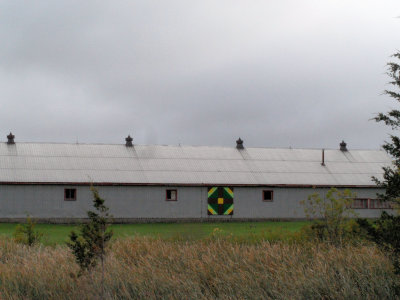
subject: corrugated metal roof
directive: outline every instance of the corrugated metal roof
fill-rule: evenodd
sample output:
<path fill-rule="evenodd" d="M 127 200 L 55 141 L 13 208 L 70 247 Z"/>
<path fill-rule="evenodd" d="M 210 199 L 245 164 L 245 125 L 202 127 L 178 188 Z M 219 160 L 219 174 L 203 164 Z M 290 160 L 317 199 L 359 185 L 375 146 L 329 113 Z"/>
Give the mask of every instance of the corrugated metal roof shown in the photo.
<path fill-rule="evenodd" d="M 391 159 L 383 150 L 352 150 L 345 152 L 338 150 L 325 150 L 325 166 L 321 166 L 321 149 L 246 148 L 242 150 L 224 147 L 190 146 L 137 145 L 128 148 L 124 145 L 30 143 L 17 143 L 13 145 L 0 143 L 0 183 L 83 183 L 132 184 L 181 184 L 206 185 L 210 184 L 255 185 L 316 185 L 357 186 L 374 186 L 371 176 L 381 178 L 382 167 L 391 164 Z"/>

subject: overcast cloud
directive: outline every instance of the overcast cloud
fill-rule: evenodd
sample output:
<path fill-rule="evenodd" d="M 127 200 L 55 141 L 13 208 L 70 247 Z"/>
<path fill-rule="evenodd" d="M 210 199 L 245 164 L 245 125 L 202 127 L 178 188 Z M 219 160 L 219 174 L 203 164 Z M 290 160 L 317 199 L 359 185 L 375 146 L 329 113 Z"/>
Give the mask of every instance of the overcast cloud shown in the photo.
<path fill-rule="evenodd" d="M 387 137 L 388 128 L 369 120 L 378 112 L 399 106 L 387 96 L 381 96 L 388 80 L 385 65 L 396 50 L 400 50 L 400 2 L 396 1 L 265 1 L 186 1 L 13 1 L 0 1 L 0 141 L 12 129 L 17 141 L 47 142 L 122 143 L 127 134 L 131 134 L 137 144 L 178 144 L 234 146 L 239 135 L 245 142 L 245 146 L 279 147 L 336 148 L 343 138 L 351 148 L 377 149 Z"/>

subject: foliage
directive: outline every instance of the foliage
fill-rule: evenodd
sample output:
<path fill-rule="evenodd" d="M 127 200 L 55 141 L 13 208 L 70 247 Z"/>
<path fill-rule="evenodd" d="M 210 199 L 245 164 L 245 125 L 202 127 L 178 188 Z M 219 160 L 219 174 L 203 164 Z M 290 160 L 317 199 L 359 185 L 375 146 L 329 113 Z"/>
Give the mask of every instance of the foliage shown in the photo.
<path fill-rule="evenodd" d="M 382 147 L 390 156 L 394 158 L 393 165 L 382 168 L 384 172 L 382 181 L 374 177 L 373 179 L 378 186 L 385 189 L 385 194 L 379 194 L 379 197 L 387 201 L 393 201 L 399 204 L 400 202 L 400 138 L 393 134 L 390 137 L 391 141 L 385 143 Z M 387 64 L 388 70 L 387 74 L 390 78 L 389 84 L 393 85 L 396 88 L 393 90 L 385 90 L 384 94 L 389 96 L 395 100 L 400 102 L 400 65 L 396 62 L 390 62 Z M 377 122 L 383 122 L 393 130 L 396 130 L 400 128 L 400 110 L 394 109 L 386 113 L 380 113 L 373 119 Z M 400 60 L 400 51 L 392 55 L 396 60 Z"/>
<path fill-rule="evenodd" d="M 303 226 L 299 232 L 295 235 L 293 240 L 300 243 L 309 242 L 318 243 L 323 242 L 327 242 L 332 243 L 336 245 L 351 244 L 356 245 L 362 243 L 366 240 L 366 234 L 362 228 L 358 224 L 355 219 L 350 219 L 343 222 L 341 229 L 340 234 L 338 239 L 334 239 L 330 238 L 327 231 L 326 226 L 323 222 L 319 220 L 315 220 L 310 224 Z"/>
<path fill-rule="evenodd" d="M 27 216 L 26 221 L 26 223 L 22 224 L 18 224 L 13 234 L 15 241 L 29 246 L 33 246 L 34 244 L 38 244 L 43 236 L 43 234 L 36 230 L 35 229 L 36 222 L 29 216 Z"/>
<path fill-rule="evenodd" d="M 394 266 L 397 274 L 400 274 L 400 216 L 396 216 L 390 215 L 387 212 L 383 211 L 380 218 L 372 222 L 365 219 L 358 219 L 357 221 L 361 228 L 365 229 L 367 233 L 369 238 L 391 254 Z"/>
<path fill-rule="evenodd" d="M 348 230 L 348 222 L 350 217 L 356 216 L 355 212 L 350 208 L 355 194 L 347 189 L 343 190 L 339 190 L 335 188 L 330 188 L 324 197 L 322 197 L 317 193 L 313 193 L 305 200 L 301 201 L 301 203 L 304 207 L 304 211 L 308 219 L 309 218 L 314 219 L 314 223 L 304 230 L 307 231 L 311 234 L 318 240 L 330 242 L 337 245 L 341 245 L 345 236 L 354 229 Z"/>
<path fill-rule="evenodd" d="M 152 238 L 138 237 L 134 239 L 118 239 L 110 245 L 105 267 L 105 285 L 104 298 L 109 299 L 311 299 L 398 299 L 394 287 L 395 278 L 390 260 L 374 244 L 355 246 L 350 245 L 340 248 L 325 244 L 289 244 L 285 242 L 250 244 L 238 244 L 229 240 L 216 240 L 205 242 L 201 240 L 189 242 L 173 242 Z M 0 239 L 0 299 L 100 299 L 100 268 L 95 268 L 86 276 L 74 276 L 79 268 L 68 248 L 64 246 L 50 247 L 25 247 L 10 240 Z"/>
<path fill-rule="evenodd" d="M 100 197 L 97 189 L 92 186 L 91 189 L 93 196 L 93 205 L 97 212 L 91 211 L 87 211 L 89 222 L 81 225 L 79 235 L 73 231 L 69 235 L 70 241 L 66 243 L 72 251 L 82 271 L 86 270 L 90 270 L 96 265 L 98 260 L 100 259 L 103 265 L 105 254 L 105 248 L 107 243 L 111 238 L 113 234 L 112 231 L 107 230 L 110 222 L 110 217 L 108 212 L 109 208 L 104 205 L 105 200 Z"/>

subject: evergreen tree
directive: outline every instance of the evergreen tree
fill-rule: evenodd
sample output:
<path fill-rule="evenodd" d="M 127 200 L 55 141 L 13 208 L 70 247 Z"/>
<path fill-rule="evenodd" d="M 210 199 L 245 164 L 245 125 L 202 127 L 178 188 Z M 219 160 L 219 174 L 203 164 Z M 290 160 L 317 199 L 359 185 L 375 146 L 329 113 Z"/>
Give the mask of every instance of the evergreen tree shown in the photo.
<path fill-rule="evenodd" d="M 110 221 L 110 217 L 108 212 L 109 208 L 104 205 L 105 200 L 100 197 L 97 189 L 92 186 L 91 189 L 93 196 L 93 205 L 96 211 L 87 211 L 89 222 L 81 225 L 80 231 L 79 235 L 73 231 L 69 235 L 70 241 L 66 243 L 72 251 L 81 269 L 81 273 L 86 270 L 91 270 L 97 263 L 99 259 L 101 261 L 102 271 L 104 266 L 105 248 L 107 243 L 111 238 L 113 234 L 112 231 L 107 231 Z"/>
<path fill-rule="evenodd" d="M 374 180 L 378 186 L 385 189 L 385 194 L 378 194 L 383 200 L 390 201 L 400 204 L 400 137 L 393 134 L 390 137 L 391 142 L 385 142 L 383 148 L 393 159 L 393 166 L 388 166 L 383 168 L 384 173 L 382 181 L 374 177 Z M 400 60 L 400 52 L 393 54 L 395 61 L 387 63 L 388 69 L 387 75 L 390 77 L 389 83 L 394 86 L 394 90 L 385 90 L 384 93 L 389 96 L 400 102 L 400 65 L 398 61 Z M 374 118 L 376 122 L 383 122 L 394 130 L 400 129 L 400 110 L 394 109 L 386 113 L 380 113 Z"/>

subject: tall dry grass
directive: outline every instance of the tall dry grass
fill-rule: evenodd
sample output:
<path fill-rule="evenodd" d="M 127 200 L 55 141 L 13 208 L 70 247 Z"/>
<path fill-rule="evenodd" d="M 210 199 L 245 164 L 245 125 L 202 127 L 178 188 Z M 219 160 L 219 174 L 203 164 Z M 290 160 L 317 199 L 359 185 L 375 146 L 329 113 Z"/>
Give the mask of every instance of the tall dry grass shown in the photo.
<path fill-rule="evenodd" d="M 396 278 L 389 259 L 372 245 L 352 246 L 341 248 L 324 245 L 300 244 L 280 242 L 270 243 L 242 244 L 220 239 L 185 242 L 179 241 L 165 241 L 146 238 L 116 240 L 111 246 L 106 262 L 106 271 L 105 286 L 107 299 L 300 299 L 395 299 Z M 100 294 L 100 270 L 96 269 L 91 273 L 77 278 L 78 269 L 73 257 L 65 246 L 51 247 L 38 246 L 31 248 L 15 243 L 10 240 L 0 240 L 0 299 L 98 299 Z"/>

